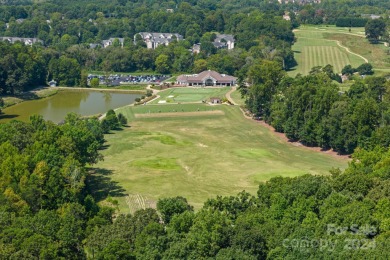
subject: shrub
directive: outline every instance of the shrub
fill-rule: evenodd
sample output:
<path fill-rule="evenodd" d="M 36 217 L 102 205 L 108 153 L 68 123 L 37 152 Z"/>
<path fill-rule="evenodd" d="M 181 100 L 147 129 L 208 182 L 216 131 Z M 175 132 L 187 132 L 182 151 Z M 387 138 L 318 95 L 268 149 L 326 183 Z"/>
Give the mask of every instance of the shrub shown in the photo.
<path fill-rule="evenodd" d="M 362 75 L 372 75 L 373 73 L 373 66 L 369 63 L 365 63 L 361 65 L 356 69 L 359 74 Z"/>
<path fill-rule="evenodd" d="M 102 129 L 104 124 L 105 131 L 108 127 L 109 130 L 115 129 L 119 127 L 119 122 L 117 117 L 115 113 L 111 108 L 108 112 L 107 110 L 106 117 L 103 119 L 102 124 Z M 107 133 L 107 131 L 104 132 Z"/>
<path fill-rule="evenodd" d="M 136 98 L 135 100 L 136 102 L 140 102 L 142 100 L 140 98 Z"/>
<path fill-rule="evenodd" d="M 105 134 L 109 133 L 110 129 L 110 126 L 108 121 L 105 117 L 101 122 L 101 128 L 104 134 Z"/>
<path fill-rule="evenodd" d="M 97 78 L 92 78 L 90 81 L 90 87 L 93 88 L 98 88 L 99 86 L 99 79 Z"/>
<path fill-rule="evenodd" d="M 342 70 L 342 72 L 341 70 L 342 75 L 352 75 L 355 71 L 356 73 L 356 69 L 354 69 L 351 65 L 346 65 Z"/>
<path fill-rule="evenodd" d="M 127 125 L 127 118 L 121 113 L 120 112 L 117 116 L 118 120 L 121 125 Z"/>

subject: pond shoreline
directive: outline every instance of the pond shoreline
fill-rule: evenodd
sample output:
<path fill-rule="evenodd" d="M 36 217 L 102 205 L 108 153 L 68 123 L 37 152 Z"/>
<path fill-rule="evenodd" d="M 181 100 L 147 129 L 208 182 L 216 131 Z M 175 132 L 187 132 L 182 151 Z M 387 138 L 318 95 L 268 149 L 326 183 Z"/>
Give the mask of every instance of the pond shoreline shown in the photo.
<path fill-rule="evenodd" d="M 35 100 L 46 98 L 55 95 L 60 91 L 87 91 L 110 92 L 116 93 L 139 94 L 143 94 L 146 92 L 142 90 L 132 90 L 120 89 L 98 88 L 91 88 L 69 87 L 54 87 L 45 86 L 39 87 L 22 93 L 17 95 L 12 96 L 10 95 L 0 96 L 4 101 L 4 105 L 3 109 L 26 101 Z"/>
<path fill-rule="evenodd" d="M 99 116 L 111 109 L 113 109 L 134 103 L 136 99 L 142 97 L 142 94 L 131 93 L 130 91 L 126 90 L 113 91 L 109 89 L 101 90 L 86 88 L 66 88 L 49 87 L 36 89 L 23 96 L 29 98 L 21 99 L 21 95 L 16 96 L 19 98 L 9 97 L 14 105 L 9 106 L 3 110 L 0 119 L 1 123 L 15 119 L 21 121 L 28 121 L 30 116 L 34 114 L 42 115 L 45 120 L 49 120 L 55 122 L 59 122 L 65 118 L 67 114 L 72 112 L 78 114 L 83 117 L 95 116 Z M 8 99 L 7 103 L 10 104 Z"/>
<path fill-rule="evenodd" d="M 11 96 L 11 95 L 0 96 L 4 101 L 4 105 L 3 109 L 6 108 L 10 107 L 17 104 L 27 101 L 41 99 L 49 97 L 54 95 L 58 93 L 59 89 L 58 89 L 51 87 L 40 87 L 24 92 L 20 94 Z"/>
<path fill-rule="evenodd" d="M 145 94 L 145 91 L 143 90 L 137 90 L 119 89 L 101 88 L 89 88 L 71 87 L 52 87 L 54 88 L 63 90 L 78 91 L 91 91 L 110 92 L 124 93 L 133 94 Z"/>

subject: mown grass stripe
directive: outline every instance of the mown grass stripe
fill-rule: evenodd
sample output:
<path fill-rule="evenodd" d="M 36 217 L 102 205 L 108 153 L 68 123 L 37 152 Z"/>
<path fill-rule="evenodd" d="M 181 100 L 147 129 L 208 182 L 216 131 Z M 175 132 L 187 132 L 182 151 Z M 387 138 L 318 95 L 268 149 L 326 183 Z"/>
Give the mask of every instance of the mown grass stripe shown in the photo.
<path fill-rule="evenodd" d="M 337 62 L 337 56 L 336 58 L 335 48 L 333 47 L 328 47 L 329 49 L 328 65 L 329 64 L 330 64 L 334 67 L 336 66 Z"/>
<path fill-rule="evenodd" d="M 335 48 L 336 59 L 335 68 L 335 72 L 340 72 L 343 67 L 344 65 L 345 67 L 345 60 L 344 53 L 342 53 L 339 49 Z"/>

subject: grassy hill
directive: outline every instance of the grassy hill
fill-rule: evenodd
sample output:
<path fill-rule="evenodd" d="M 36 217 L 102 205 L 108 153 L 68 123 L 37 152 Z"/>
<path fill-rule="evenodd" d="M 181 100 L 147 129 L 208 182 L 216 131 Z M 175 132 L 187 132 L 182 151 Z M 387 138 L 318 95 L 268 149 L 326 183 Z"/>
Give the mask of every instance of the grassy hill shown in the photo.
<path fill-rule="evenodd" d="M 327 174 L 332 167 L 346 167 L 347 163 L 344 159 L 338 159 L 326 154 L 311 151 L 287 142 L 258 122 L 244 117 L 238 106 L 204 104 L 198 100 L 199 103 L 183 104 L 168 104 L 132 106 L 119 109 L 130 121 L 127 129 L 106 136 L 108 148 L 102 152 L 106 160 L 98 163 L 97 168 L 106 169 L 100 173 L 101 178 L 106 178 L 105 174 L 110 173 L 108 177 L 123 193 L 131 196 L 120 196 L 111 192 L 111 196 L 119 200 L 121 211 L 127 212 L 141 202 L 151 206 L 159 197 L 184 196 L 198 209 L 206 199 L 218 195 L 233 195 L 243 190 L 255 193 L 259 183 L 276 176 L 297 176 L 305 174 Z M 183 96 L 186 89 L 177 89 Z M 189 94 L 195 90 L 188 88 Z M 161 96 L 167 95 L 162 91 Z M 193 102 L 197 100 L 188 98 Z"/>

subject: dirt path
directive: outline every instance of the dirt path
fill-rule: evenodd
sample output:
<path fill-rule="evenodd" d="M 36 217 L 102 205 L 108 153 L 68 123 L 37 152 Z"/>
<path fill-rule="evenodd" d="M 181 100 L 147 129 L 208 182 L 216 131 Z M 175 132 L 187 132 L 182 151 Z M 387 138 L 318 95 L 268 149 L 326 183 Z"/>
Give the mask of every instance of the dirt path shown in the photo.
<path fill-rule="evenodd" d="M 369 62 L 368 59 L 367 59 L 364 57 L 358 54 L 351 51 L 348 47 L 344 46 L 339 42 L 341 41 L 336 41 L 337 45 L 340 47 L 345 49 L 348 53 L 352 54 L 361 58 L 367 63 Z"/>
<path fill-rule="evenodd" d="M 150 86 L 152 85 L 148 85 L 146 88 L 146 90 L 151 90 L 153 95 L 157 95 L 158 92 L 160 92 L 160 90 L 155 89 Z"/>
<path fill-rule="evenodd" d="M 232 94 L 235 90 L 236 91 L 237 88 L 235 87 L 236 86 L 232 87 L 230 91 L 225 94 L 225 96 L 230 103 L 234 105 L 238 105 L 231 97 L 231 92 Z"/>
<path fill-rule="evenodd" d="M 336 40 L 322 39 L 325 41 L 337 42 L 335 43 L 340 47 L 344 49 L 349 53 L 353 55 L 357 56 L 365 61 L 365 63 L 368 63 L 369 62 L 368 59 L 367 59 L 361 55 L 351 51 L 349 48 L 341 44 L 340 41 Z M 312 39 L 314 38 L 306 37 L 299 37 L 302 39 Z"/>

